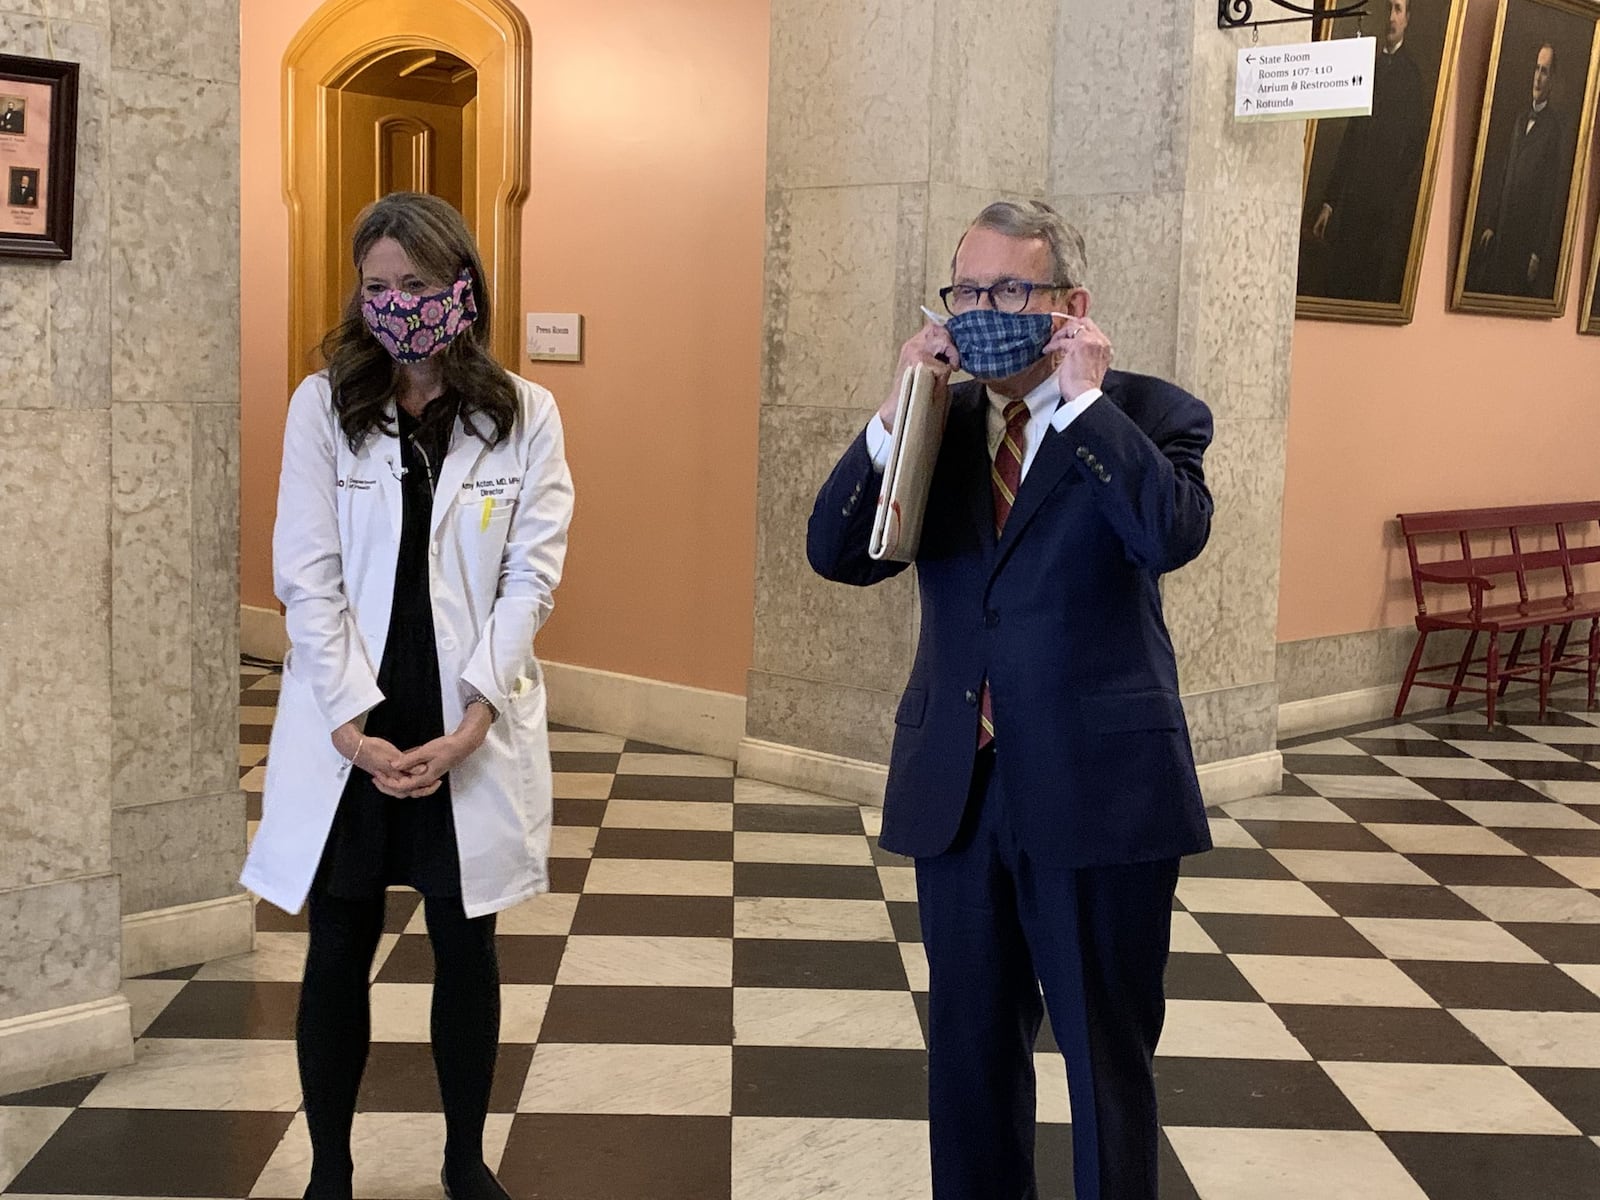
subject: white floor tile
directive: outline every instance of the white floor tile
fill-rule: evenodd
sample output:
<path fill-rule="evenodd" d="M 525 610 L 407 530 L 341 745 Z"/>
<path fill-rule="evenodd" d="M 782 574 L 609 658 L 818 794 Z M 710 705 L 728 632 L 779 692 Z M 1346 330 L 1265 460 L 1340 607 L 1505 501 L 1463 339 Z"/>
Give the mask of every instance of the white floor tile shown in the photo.
<path fill-rule="evenodd" d="M 738 832 L 734 836 L 734 857 L 736 862 L 820 865 L 845 865 L 870 866 L 873 860 L 868 842 L 860 835 L 829 835 L 825 834 Z"/>
<path fill-rule="evenodd" d="M 679 776 L 692 777 L 729 778 L 734 774 L 733 764 L 727 760 L 689 754 L 623 753 L 616 772 L 620 775 Z"/>
<path fill-rule="evenodd" d="M 557 977 L 557 985 L 700 987 L 732 987 L 732 939 L 679 937 L 608 937 L 574 936 L 568 940 Z"/>
<path fill-rule="evenodd" d="M 735 1045 L 764 1046 L 854 1047 L 921 1050 L 925 1047 L 920 1021 L 910 992 L 855 990 L 738 988 L 733 992 Z"/>
<path fill-rule="evenodd" d="M 1158 1056 L 1209 1058 L 1282 1060 L 1306 1061 L 1311 1056 L 1266 1003 L 1187 1000 L 1168 1000 L 1164 1031 L 1157 1049 Z"/>
<path fill-rule="evenodd" d="M 1409 960 L 1514 963 L 1541 963 L 1543 958 L 1500 926 L 1488 921 L 1385 918 L 1357 918 L 1348 918 L 1348 922 L 1391 960 Z"/>
<path fill-rule="evenodd" d="M 1393 963 L 1382 959 L 1264 955 L 1235 955 L 1230 958 L 1262 998 L 1272 1004 L 1304 1004 L 1329 1006 L 1439 1007 L 1433 999 Z"/>
<path fill-rule="evenodd" d="M 1489 764 L 1472 758 L 1442 758 L 1377 755 L 1376 760 L 1408 778 L 1451 779 L 1505 779 L 1510 777 Z"/>
<path fill-rule="evenodd" d="M 1351 817 L 1326 799 L 1315 797 L 1274 796 L 1253 798 L 1224 804 L 1221 809 L 1230 817 L 1240 820 L 1311 821 L 1338 823 L 1354 823 Z M 1256 845 L 1255 839 L 1251 838 L 1249 845 Z"/>
<path fill-rule="evenodd" d="M 591 1044 L 544 1044 L 537 1047 L 518 1108 L 523 1113 L 584 1113 L 725 1116 L 731 1115 L 732 1050 L 730 1046 Z"/>
<path fill-rule="evenodd" d="M 1526 742 L 1483 740 L 1451 740 L 1448 744 L 1479 760 L 1518 761 L 1568 761 L 1568 756 L 1540 741 Z"/>
<path fill-rule="evenodd" d="M 1335 915 L 1334 911 L 1304 883 L 1288 880 L 1262 880 L 1195 877 L 1184 877 L 1178 881 L 1177 896 L 1190 912 L 1323 916 Z"/>
<path fill-rule="evenodd" d="M 740 898 L 735 899 L 735 935 L 740 938 L 864 941 L 894 941 L 895 935 L 885 904 L 876 901 L 782 898 Z"/>
<path fill-rule="evenodd" d="M 439 1173 L 445 1143 L 445 1126 L 442 1114 L 390 1113 L 357 1113 L 351 1139 L 355 1164 L 354 1193 L 357 1200 L 437 1200 L 440 1194 Z M 302 1195 L 309 1181 L 311 1150 L 304 1114 L 298 1114 L 250 1194 L 255 1197 L 285 1197 Z M 484 1158 L 491 1169 L 498 1169 L 511 1130 L 512 1118 L 509 1114 L 489 1114 L 485 1125 Z"/>
<path fill-rule="evenodd" d="M 0 1108 L 0 1191 L 9 1185 L 66 1120 L 73 1110 L 65 1108 L 15 1106 Z"/>
<path fill-rule="evenodd" d="M 584 887 L 585 893 L 672 896 L 733 896 L 733 864 L 729 862 L 661 860 L 629 860 L 601 858 L 591 863 Z"/>
<path fill-rule="evenodd" d="M 1502 922 L 1600 924 L 1600 896 L 1574 888 L 1455 886 L 1451 890 L 1493 920 Z"/>
<path fill-rule="evenodd" d="M 1476 826 L 1423 824 L 1374 824 L 1367 826 L 1368 830 L 1396 851 L 1407 854 L 1472 855 L 1493 855 L 1518 856 L 1523 852 L 1488 829 Z"/>
<path fill-rule="evenodd" d="M 1411 779 L 1400 777 L 1343 775 L 1306 775 L 1299 778 L 1321 796 L 1337 799 L 1375 798 L 1380 799 L 1412 799 L 1431 800 L 1436 798 L 1432 794 Z"/>
<path fill-rule="evenodd" d="M 1201 1200 L 1427 1200 L 1426 1195 L 1374 1132 L 1258 1129 L 1168 1128 L 1168 1136 Z"/>
<path fill-rule="evenodd" d="M 698 802 L 651 801 L 616 799 L 607 804 L 602 824 L 606 828 L 619 828 L 726 832 L 733 829 L 733 806 Z"/>
<path fill-rule="evenodd" d="M 1337 882 L 1383 884 L 1431 885 L 1435 880 L 1398 853 L 1370 851 L 1275 850 L 1272 855 L 1300 880 L 1310 882 Z"/>
<path fill-rule="evenodd" d="M 820 1118 L 739 1118 L 733 1122 L 732 1200 L 850 1200 L 855 1197 L 877 1200 L 926 1200 L 932 1189 L 924 1121 L 859 1120 Z"/>
<path fill-rule="evenodd" d="M 1435 1132 L 1541 1135 L 1576 1134 L 1573 1125 L 1509 1067 L 1397 1063 L 1343 1062 L 1322 1065 L 1369 1124 L 1378 1132 Z"/>
<path fill-rule="evenodd" d="M 1554 1067 L 1600 1069 L 1600 1012 L 1547 1012 L 1466 1010 L 1452 1009 L 1452 1014 L 1511 1067 Z"/>
<path fill-rule="evenodd" d="M 106 1075 L 83 1103 L 88 1108 L 199 1109 L 209 1110 L 291 1112 L 299 1108 L 301 1096 L 293 1041 L 146 1039 L 137 1044 L 135 1063 Z"/>

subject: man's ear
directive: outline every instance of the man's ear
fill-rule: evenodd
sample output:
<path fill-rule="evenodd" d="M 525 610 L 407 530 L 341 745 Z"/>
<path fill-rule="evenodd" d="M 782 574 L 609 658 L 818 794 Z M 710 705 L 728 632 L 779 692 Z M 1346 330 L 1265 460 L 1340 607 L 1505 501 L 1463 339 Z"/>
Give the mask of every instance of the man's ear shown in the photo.
<path fill-rule="evenodd" d="M 1080 319 L 1088 316 L 1092 299 L 1091 294 L 1086 288 L 1079 287 L 1069 290 L 1062 311 Z"/>

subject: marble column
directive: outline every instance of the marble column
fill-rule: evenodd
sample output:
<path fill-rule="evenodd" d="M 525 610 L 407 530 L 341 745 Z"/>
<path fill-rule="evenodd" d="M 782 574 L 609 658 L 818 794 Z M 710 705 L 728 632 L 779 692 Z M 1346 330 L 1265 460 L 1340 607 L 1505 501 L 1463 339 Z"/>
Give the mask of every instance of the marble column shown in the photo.
<path fill-rule="evenodd" d="M 237 770 L 237 39 L 236 2 L 176 5 L 155 0 L 0 0 L 0 44 L 14 52 L 81 63 L 73 260 L 44 264 L 0 259 L 0 310 L 7 314 L 7 352 L 0 356 L 0 1093 L 109 1068 L 132 1058 L 128 1005 L 120 991 L 123 965 L 138 972 L 249 948 L 249 901 L 234 894 L 246 823 Z"/>
<path fill-rule="evenodd" d="M 773 0 L 765 364 L 761 427 L 756 632 L 743 767 L 748 773 L 871 801 L 880 791 L 895 706 L 915 645 L 915 595 L 908 578 L 863 594 L 813 579 L 804 561 L 804 524 L 817 484 L 885 392 L 898 346 L 949 276 L 950 255 L 963 227 L 991 198 L 1046 198 L 1086 234 L 1095 309 L 1119 349 L 1119 366 L 1164 375 L 1206 398 L 1217 416 L 1217 440 L 1206 462 L 1219 510 L 1206 556 L 1165 582 L 1168 618 L 1178 645 L 1184 693 L 1209 795 L 1247 794 L 1276 784 L 1274 663 L 1278 556 L 1302 125 L 1235 125 L 1231 115 L 1235 36 L 1217 30 L 1212 0 L 1136 0 L 1100 10 L 1058 0 L 1012 0 L 1002 21 L 984 0 L 879 0 L 848 7 L 825 0 Z"/>

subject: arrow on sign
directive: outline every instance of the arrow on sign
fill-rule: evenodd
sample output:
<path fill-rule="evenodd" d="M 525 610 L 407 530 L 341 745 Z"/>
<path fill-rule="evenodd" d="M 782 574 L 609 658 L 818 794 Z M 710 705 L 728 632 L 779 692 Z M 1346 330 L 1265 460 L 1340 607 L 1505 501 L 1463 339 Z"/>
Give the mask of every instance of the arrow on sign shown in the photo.
<path fill-rule="evenodd" d="M 1252 64 L 1256 61 L 1253 55 L 1247 53 L 1245 61 L 1250 64 Z"/>
<path fill-rule="evenodd" d="M 1252 105 L 1252 101 L 1247 97 L 1243 101 L 1243 106 L 1246 110 L 1250 109 Z"/>

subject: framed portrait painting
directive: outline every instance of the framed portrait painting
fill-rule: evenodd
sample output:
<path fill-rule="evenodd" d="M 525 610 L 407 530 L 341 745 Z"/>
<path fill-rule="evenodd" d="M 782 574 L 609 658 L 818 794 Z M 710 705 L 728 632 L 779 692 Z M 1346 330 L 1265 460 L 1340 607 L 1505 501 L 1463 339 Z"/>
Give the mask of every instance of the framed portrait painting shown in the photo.
<path fill-rule="evenodd" d="M 1501 0 L 1480 119 L 1467 209 L 1463 223 L 1451 305 L 1454 310 L 1531 317 L 1560 317 L 1564 312 L 1578 223 L 1580 194 L 1592 126 L 1597 70 L 1600 59 L 1600 4 L 1590 0 Z"/>
<path fill-rule="evenodd" d="M 0 256 L 61 259 L 71 258 L 79 64 L 0 54 Z"/>
<path fill-rule="evenodd" d="M 1308 122 L 1297 296 L 1298 317 L 1397 324 L 1411 321 L 1438 163 L 1444 118 L 1467 0 L 1369 0 L 1365 15 L 1322 19 L 1321 36 L 1376 38 L 1372 115 Z"/>

